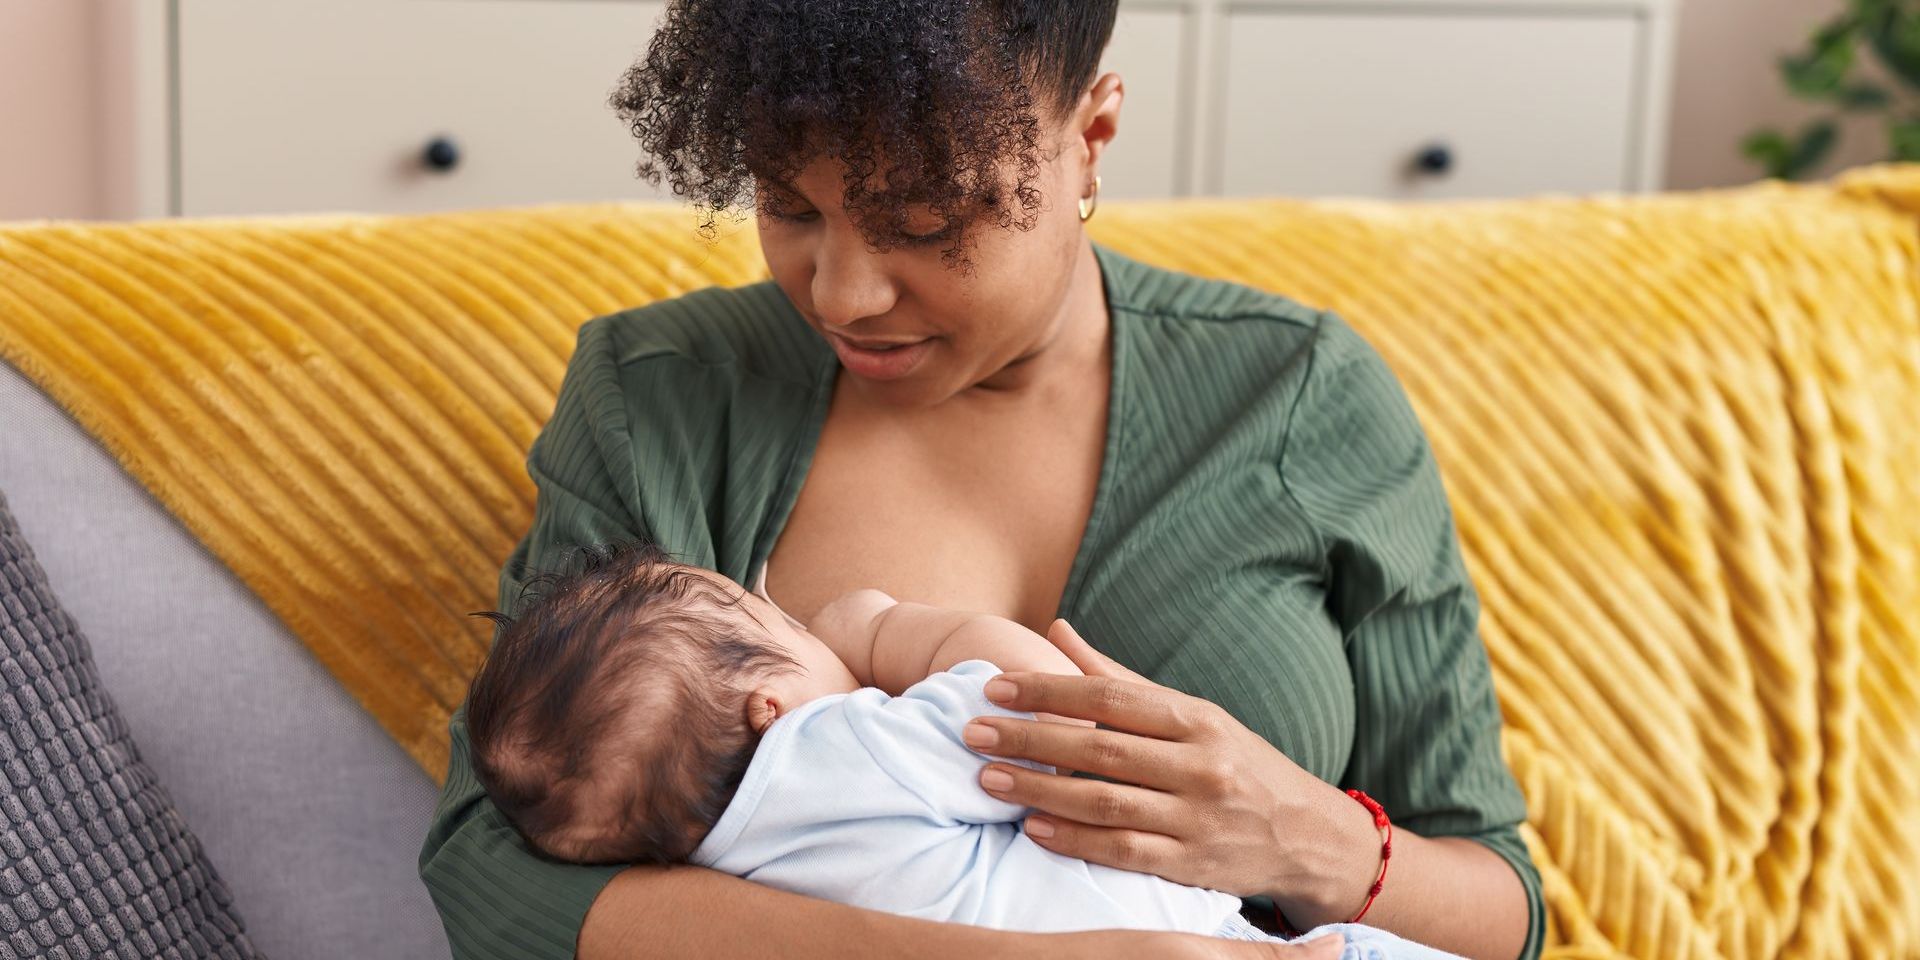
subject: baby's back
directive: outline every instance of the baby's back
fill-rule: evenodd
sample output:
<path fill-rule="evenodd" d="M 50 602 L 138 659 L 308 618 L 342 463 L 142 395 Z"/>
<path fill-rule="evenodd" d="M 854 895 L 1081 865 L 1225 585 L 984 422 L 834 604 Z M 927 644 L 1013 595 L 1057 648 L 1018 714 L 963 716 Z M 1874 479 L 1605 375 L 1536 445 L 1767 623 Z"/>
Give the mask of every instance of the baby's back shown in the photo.
<path fill-rule="evenodd" d="M 976 715 L 1022 716 L 989 703 L 981 689 L 1000 669 L 975 659 L 929 677 L 895 698 L 873 688 L 811 701 L 769 727 L 733 800 L 691 858 L 693 862 L 796 893 L 915 917 L 1034 932 L 1134 928 L 1212 934 L 1240 902 L 1230 895 L 1061 856 L 1036 845 L 1019 827 L 1027 809 L 990 797 L 976 780 L 987 759 L 964 745 L 959 730 Z"/>

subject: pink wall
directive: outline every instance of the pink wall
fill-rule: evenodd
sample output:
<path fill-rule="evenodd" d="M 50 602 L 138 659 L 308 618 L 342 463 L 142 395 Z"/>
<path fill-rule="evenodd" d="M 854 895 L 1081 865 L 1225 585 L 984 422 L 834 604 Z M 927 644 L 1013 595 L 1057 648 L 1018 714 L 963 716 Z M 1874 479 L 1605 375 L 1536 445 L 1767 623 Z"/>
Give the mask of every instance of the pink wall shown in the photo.
<path fill-rule="evenodd" d="M 95 7 L 93 0 L 0 0 L 0 219 L 79 218 L 98 216 L 101 209 L 100 132 L 97 118 L 93 62 Z"/>

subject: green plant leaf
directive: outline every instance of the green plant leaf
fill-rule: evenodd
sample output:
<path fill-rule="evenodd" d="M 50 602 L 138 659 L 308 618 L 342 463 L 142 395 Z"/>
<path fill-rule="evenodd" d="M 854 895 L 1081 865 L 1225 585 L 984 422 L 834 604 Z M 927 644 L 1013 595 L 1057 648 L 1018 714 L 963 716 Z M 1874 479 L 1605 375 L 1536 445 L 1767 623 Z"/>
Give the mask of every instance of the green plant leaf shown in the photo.
<path fill-rule="evenodd" d="M 1799 180 L 1818 166 L 1832 150 L 1838 139 L 1838 127 L 1834 121 L 1822 119 L 1812 122 L 1802 129 L 1799 139 L 1787 163 L 1785 178 Z"/>
<path fill-rule="evenodd" d="M 1920 160 L 1920 118 L 1895 118 L 1889 122 L 1889 139 L 1893 155 L 1892 159 L 1899 161 L 1913 161 Z"/>
<path fill-rule="evenodd" d="M 1854 64 L 1851 36 L 1846 35 L 1844 42 L 1832 42 L 1818 43 L 1813 51 L 1803 56 L 1782 56 L 1779 61 L 1780 71 L 1793 95 L 1812 100 L 1825 100 L 1834 98 L 1839 92 Z"/>
<path fill-rule="evenodd" d="M 1844 12 L 1813 29 L 1805 49 L 1779 58 L 1780 71 L 1791 94 L 1801 98 L 1832 103 L 1840 112 L 1885 114 L 1892 158 L 1903 162 L 1920 162 L 1920 112 L 1910 105 L 1920 91 L 1920 0 L 1844 0 Z M 1765 168 L 1769 176 L 1787 179 L 1803 179 L 1828 160 L 1839 140 L 1838 111 L 1790 133 L 1765 128 L 1751 133 L 1740 143 L 1743 155 Z M 1852 78 L 1863 56 L 1873 56 L 1891 76 L 1889 80 Z"/>
<path fill-rule="evenodd" d="M 1761 165 L 1766 172 L 1766 176 L 1774 178 L 1784 178 L 1788 162 L 1794 150 L 1785 135 L 1776 130 L 1766 129 L 1749 134 L 1741 143 L 1741 152 L 1745 157 Z"/>
<path fill-rule="evenodd" d="M 1867 82 L 1859 82 L 1842 88 L 1835 99 L 1842 108 L 1848 110 L 1869 110 L 1885 108 L 1891 103 L 1891 94 L 1885 87 Z"/>
<path fill-rule="evenodd" d="M 1755 131 L 1742 142 L 1742 151 L 1745 156 L 1761 164 L 1769 177 L 1788 180 L 1801 180 L 1825 159 L 1837 142 L 1838 128 L 1834 121 L 1822 119 L 1809 123 L 1796 135 L 1791 137 L 1771 129 Z"/>
<path fill-rule="evenodd" d="M 1854 18 L 1849 13 L 1823 25 L 1811 36 L 1810 49 L 1805 54 L 1782 56 L 1778 63 L 1790 90 L 1796 95 L 1807 99 L 1822 100 L 1836 98 L 1855 63 L 1855 48 L 1859 39 Z"/>
<path fill-rule="evenodd" d="M 1920 87 L 1920 11 L 1903 9 L 1904 4 L 1877 3 L 1864 13 L 1862 27 L 1871 48 L 1888 68 L 1909 86 Z"/>

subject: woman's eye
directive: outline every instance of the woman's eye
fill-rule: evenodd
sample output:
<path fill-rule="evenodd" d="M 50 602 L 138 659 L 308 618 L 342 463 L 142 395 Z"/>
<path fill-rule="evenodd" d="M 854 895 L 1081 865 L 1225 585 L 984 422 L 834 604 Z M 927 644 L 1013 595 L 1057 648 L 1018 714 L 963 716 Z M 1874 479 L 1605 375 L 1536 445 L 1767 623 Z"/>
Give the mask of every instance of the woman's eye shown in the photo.
<path fill-rule="evenodd" d="M 951 227 L 937 229 L 929 233 L 906 233 L 902 235 L 908 243 L 915 245 L 929 245 L 946 241 L 950 239 L 955 232 Z"/>
<path fill-rule="evenodd" d="M 804 210 L 796 211 L 764 206 L 762 210 L 769 216 L 777 220 L 786 222 L 803 223 L 811 222 L 819 218 L 818 210 Z"/>

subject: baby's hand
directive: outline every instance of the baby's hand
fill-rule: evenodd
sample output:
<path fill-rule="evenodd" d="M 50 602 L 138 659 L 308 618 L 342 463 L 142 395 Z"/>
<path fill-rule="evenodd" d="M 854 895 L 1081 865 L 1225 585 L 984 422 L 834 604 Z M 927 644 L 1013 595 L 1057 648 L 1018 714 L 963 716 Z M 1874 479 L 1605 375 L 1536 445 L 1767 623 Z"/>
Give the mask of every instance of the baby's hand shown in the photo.
<path fill-rule="evenodd" d="M 890 595 L 875 589 L 861 589 L 842 595 L 821 608 L 808 625 L 808 629 L 841 659 L 862 686 L 874 686 L 872 659 L 879 615 L 898 603 Z"/>

